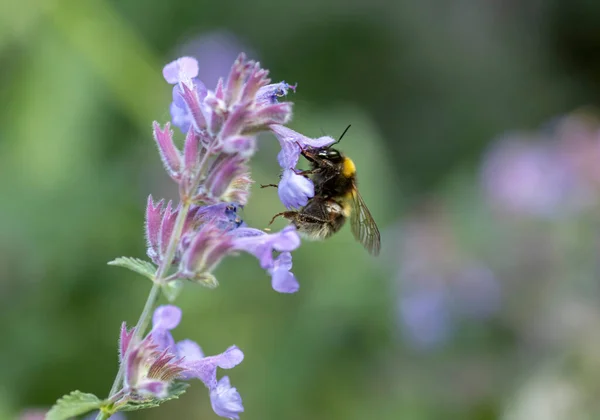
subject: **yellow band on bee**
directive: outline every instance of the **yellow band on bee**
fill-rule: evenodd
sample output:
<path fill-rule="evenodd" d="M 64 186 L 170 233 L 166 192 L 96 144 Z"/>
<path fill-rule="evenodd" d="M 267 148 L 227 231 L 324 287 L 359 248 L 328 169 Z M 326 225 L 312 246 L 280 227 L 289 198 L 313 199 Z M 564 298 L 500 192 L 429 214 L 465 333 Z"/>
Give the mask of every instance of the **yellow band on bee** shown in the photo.
<path fill-rule="evenodd" d="M 349 177 L 353 176 L 356 172 L 356 168 L 354 162 L 349 158 L 345 157 L 343 163 L 342 171 L 342 175 L 346 177 Z"/>

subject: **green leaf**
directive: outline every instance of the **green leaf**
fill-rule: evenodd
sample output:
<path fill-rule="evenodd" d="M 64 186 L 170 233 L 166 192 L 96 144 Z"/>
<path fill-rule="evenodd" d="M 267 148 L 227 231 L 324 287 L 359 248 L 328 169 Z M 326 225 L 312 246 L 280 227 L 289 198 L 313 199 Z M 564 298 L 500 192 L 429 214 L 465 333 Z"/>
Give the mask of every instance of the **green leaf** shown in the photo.
<path fill-rule="evenodd" d="M 170 303 L 174 302 L 182 290 L 184 286 L 184 282 L 181 280 L 173 280 L 162 286 L 163 293 Z"/>
<path fill-rule="evenodd" d="M 189 385 L 188 383 L 184 382 L 175 382 L 169 387 L 168 396 L 162 399 L 152 398 L 136 401 L 135 402 L 131 401 L 124 405 L 119 407 L 117 411 L 133 411 L 157 407 L 161 404 L 167 401 L 179 398 L 185 392 Z"/>
<path fill-rule="evenodd" d="M 102 406 L 103 401 L 93 394 L 85 393 L 78 391 L 74 391 L 69 394 L 61 397 L 46 415 L 45 420 L 62 420 L 81 415 L 93 410 L 98 409 Z"/>
<path fill-rule="evenodd" d="M 135 258 L 129 257 L 120 257 L 112 261 L 108 262 L 108 265 L 118 266 L 130 269 L 131 270 L 149 278 L 150 280 L 154 281 L 155 275 L 157 268 L 150 262 Z"/>

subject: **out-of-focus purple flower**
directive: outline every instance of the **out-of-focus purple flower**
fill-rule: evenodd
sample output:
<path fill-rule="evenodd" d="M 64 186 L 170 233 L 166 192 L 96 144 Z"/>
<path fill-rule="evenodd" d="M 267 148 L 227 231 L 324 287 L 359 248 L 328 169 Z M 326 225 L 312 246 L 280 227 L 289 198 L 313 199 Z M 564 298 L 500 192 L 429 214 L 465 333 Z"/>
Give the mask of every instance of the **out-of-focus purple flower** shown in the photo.
<path fill-rule="evenodd" d="M 429 208 L 420 208 L 415 216 L 408 218 L 399 237 L 401 241 L 398 248 L 398 267 L 399 292 L 397 313 L 402 332 L 409 343 L 418 349 L 429 349 L 439 346 L 452 337 L 456 324 L 465 320 L 483 321 L 495 315 L 501 309 L 501 286 L 494 274 L 485 264 L 470 257 L 468 252 L 460 247 L 444 208 L 435 205 Z"/>
<path fill-rule="evenodd" d="M 456 273 L 453 280 L 450 284 L 451 288 L 448 292 L 449 297 L 452 301 L 455 311 L 464 316 L 475 319 L 485 319 L 497 313 L 501 307 L 502 301 L 502 296 L 500 284 L 493 272 L 482 263 L 472 263 L 466 263 Z"/>
<path fill-rule="evenodd" d="M 420 290 L 403 294 L 399 302 L 398 310 L 402 321 L 403 328 L 402 330 L 406 337 L 407 341 L 418 348 L 430 349 L 445 341 L 450 334 L 452 327 L 452 322 L 445 298 L 441 290 Z"/>
<path fill-rule="evenodd" d="M 211 404 L 215 413 L 222 417 L 230 419 L 239 419 L 239 413 L 244 411 L 241 398 L 235 387 L 231 387 L 228 376 L 224 376 L 218 383 L 216 387 L 210 391 Z"/>
<path fill-rule="evenodd" d="M 315 139 L 310 138 L 281 125 L 272 125 L 271 129 L 280 142 L 281 150 L 278 155 L 278 161 L 283 171 L 278 187 L 278 193 L 281 201 L 287 209 L 301 207 L 307 204 L 308 199 L 314 196 L 314 186 L 311 180 L 304 176 L 296 174 L 294 170 L 298 162 L 300 156 L 303 149 L 310 148 L 321 148 L 332 144 L 336 141 L 329 136 L 325 136 Z"/>
<path fill-rule="evenodd" d="M 507 213 L 546 217 L 552 217 L 579 207 L 577 192 L 577 178 L 573 168 L 557 148 L 555 143 L 548 140 L 544 142 L 537 139 L 533 140 L 526 135 L 516 135 L 506 137 L 495 143 L 484 159 L 482 174 L 483 186 L 490 203 L 496 209 Z"/>
<path fill-rule="evenodd" d="M 228 31 L 222 30 L 217 30 L 204 33 L 199 36 L 192 39 L 182 46 L 179 50 L 184 55 L 201 58 L 202 64 L 198 72 L 198 78 L 204 82 L 207 86 L 215 86 L 219 78 L 226 74 L 231 69 L 231 64 L 237 57 L 240 51 L 247 51 L 250 56 L 255 56 L 247 45 L 246 45 L 234 34 Z"/>

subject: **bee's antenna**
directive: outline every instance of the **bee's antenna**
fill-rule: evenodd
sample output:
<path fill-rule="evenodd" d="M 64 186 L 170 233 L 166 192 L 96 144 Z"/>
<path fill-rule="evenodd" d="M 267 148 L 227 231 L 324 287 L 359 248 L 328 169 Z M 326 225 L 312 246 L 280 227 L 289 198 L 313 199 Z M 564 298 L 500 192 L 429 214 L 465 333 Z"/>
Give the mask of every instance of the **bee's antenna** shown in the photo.
<path fill-rule="evenodd" d="M 335 141 L 332 145 L 339 143 L 342 139 L 351 126 L 350 123 L 343 132 L 337 141 Z"/>

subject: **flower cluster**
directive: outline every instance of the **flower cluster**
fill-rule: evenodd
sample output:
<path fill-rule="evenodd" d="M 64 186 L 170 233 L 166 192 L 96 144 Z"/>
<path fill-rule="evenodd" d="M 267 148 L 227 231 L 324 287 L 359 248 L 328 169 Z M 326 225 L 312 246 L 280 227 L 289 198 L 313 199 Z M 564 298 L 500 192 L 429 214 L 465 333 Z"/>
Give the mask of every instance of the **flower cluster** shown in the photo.
<path fill-rule="evenodd" d="M 597 162 L 600 155 L 600 123 L 584 114 L 576 113 L 559 119 L 538 132 L 517 132 L 503 136 L 495 142 L 485 156 L 482 169 L 482 180 L 483 188 L 489 203 L 497 212 L 518 216 L 530 216 L 551 219 L 580 212 L 594 206 L 597 202 L 600 178 Z"/>
<path fill-rule="evenodd" d="M 127 401 L 143 400 L 148 397 L 165 398 L 168 394 L 169 386 L 177 379 L 181 380 L 200 379 L 209 390 L 212 407 L 219 416 L 236 419 L 243 408 L 241 398 L 236 389 L 231 386 L 227 376 L 217 380 L 217 368 L 230 369 L 241 363 L 244 357 L 242 351 L 233 345 L 222 353 L 214 356 L 205 357 L 199 345 L 191 340 L 183 340 L 175 343 L 171 331 L 181 322 L 182 312 L 178 307 L 171 305 L 160 306 L 154 311 L 152 330 L 142 339 L 134 342 L 133 330 L 128 331 L 124 322 L 121 329 L 119 352 L 119 358 L 124 367 L 125 376 L 123 388 L 118 395 L 120 399 Z"/>
<path fill-rule="evenodd" d="M 217 286 L 214 270 L 224 258 L 244 252 L 253 255 L 269 276 L 274 290 L 281 293 L 293 293 L 300 289 L 293 272 L 291 252 L 300 246 L 300 238 L 294 226 L 288 226 L 278 232 L 269 233 L 247 226 L 238 215 L 238 209 L 247 204 L 252 183 L 249 170 L 249 161 L 257 149 L 257 135 L 263 131 L 271 131 L 277 137 L 282 147 L 278 160 L 283 171 L 278 191 L 285 207 L 304 206 L 315 191 L 310 180 L 295 171 L 302 149 L 327 146 L 335 141 L 329 137 L 311 139 L 285 127 L 292 114 L 292 103 L 279 101 L 297 87 L 284 82 L 271 83 L 267 72 L 256 62 L 247 60 L 241 53 L 234 63 L 227 79 L 219 79 L 214 90 L 209 90 L 198 78 L 199 66 L 195 58 L 183 57 L 163 67 L 163 76 L 173 87 L 173 98 L 170 108 L 172 123 L 186 135 L 182 147 L 178 148 L 169 122 L 163 127 L 154 122 L 153 133 L 164 167 L 179 189 L 179 203 L 148 198 L 145 221 L 145 232 L 148 256 L 157 267 L 152 277 L 156 287 L 163 288 L 171 299 L 175 299 L 168 287 L 183 279 L 211 287 Z M 212 408 L 219 416 L 238 419 L 243 408 L 240 396 L 226 376 L 217 381 L 216 368 L 230 369 L 242 361 L 243 353 L 235 345 L 216 356 L 205 357 L 198 345 L 189 339 L 175 343 L 171 332 L 180 322 L 181 310 L 173 305 L 158 307 L 154 313 L 152 330 L 143 337 L 144 326 L 148 323 L 148 315 L 142 315 L 135 329 L 128 330 L 124 323 L 121 330 L 120 353 L 122 386 L 118 375 L 109 399 L 117 406 L 131 402 L 169 398 L 174 380 L 200 379 L 209 390 Z"/>
<path fill-rule="evenodd" d="M 256 150 L 256 134 L 268 129 L 277 135 L 282 145 L 279 161 L 290 170 L 297 163 L 302 145 L 328 144 L 334 140 L 330 138 L 315 142 L 282 126 L 291 119 L 292 104 L 278 101 L 296 87 L 283 82 L 271 84 L 267 72 L 255 61 L 247 61 L 242 53 L 235 62 L 227 79 L 220 79 L 214 91 L 208 90 L 198 78 L 198 61 L 189 57 L 183 57 L 165 66 L 163 73 L 166 81 L 173 84 L 172 123 L 186 134 L 183 150 L 177 149 L 169 123 L 163 128 L 154 123 L 154 136 L 164 165 L 171 178 L 179 184 L 182 201 L 177 207 L 172 202 L 156 201 L 149 197 L 146 212 L 146 237 L 148 245 L 148 256 L 159 266 L 168 258 L 176 269 L 167 280 L 188 279 L 213 287 L 217 284 L 213 271 L 224 257 L 243 251 L 255 255 L 264 269 L 271 275 L 273 287 L 276 291 L 287 293 L 298 291 L 298 284 L 291 271 L 291 252 L 299 246 L 300 240 L 294 229 L 289 227 L 277 233 L 270 234 L 246 227 L 237 214 L 237 209 L 247 203 L 252 181 L 249 174 L 248 161 Z M 293 174 L 296 180 L 290 181 L 290 177 L 285 170 L 279 191 L 284 204 L 302 205 L 312 193 L 312 183 L 308 189 L 305 184 L 310 181 L 299 175 Z M 190 203 L 180 232 L 176 232 L 176 221 L 187 199 Z M 180 237 L 176 250 L 171 256 L 167 245 L 175 231 Z M 273 258 L 274 250 L 280 254 Z"/>

